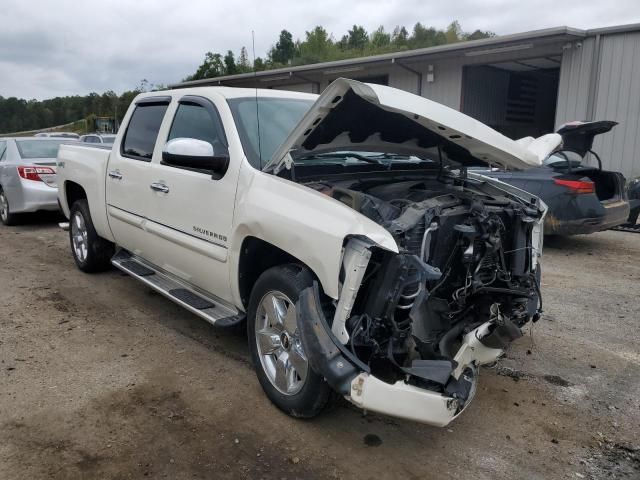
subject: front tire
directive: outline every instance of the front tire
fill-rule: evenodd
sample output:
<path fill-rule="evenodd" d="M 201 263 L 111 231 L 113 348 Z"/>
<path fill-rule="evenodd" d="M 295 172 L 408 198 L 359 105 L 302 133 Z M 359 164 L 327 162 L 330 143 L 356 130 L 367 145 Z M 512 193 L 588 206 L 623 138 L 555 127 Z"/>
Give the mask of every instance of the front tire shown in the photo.
<path fill-rule="evenodd" d="M 87 201 L 83 199 L 75 202 L 70 209 L 70 217 L 69 234 L 71 251 L 77 267 L 82 271 L 88 273 L 98 272 L 107 270 L 111 268 L 110 260 L 114 253 L 114 244 L 98 236 L 93 225 Z"/>
<path fill-rule="evenodd" d="M 17 224 L 18 216 L 15 214 L 11 213 L 9 203 L 5 193 L 0 186 L 0 221 L 6 226 L 12 226 Z"/>
<path fill-rule="evenodd" d="M 247 326 L 250 350 L 257 376 L 262 387 L 269 399 L 281 410 L 294 417 L 308 418 L 316 416 L 324 409 L 331 397 L 331 389 L 323 378 L 312 370 L 305 355 L 299 336 L 295 305 L 301 292 L 312 285 L 313 277 L 307 269 L 294 264 L 272 267 L 264 272 L 257 281 L 251 293 L 247 321 Z"/>

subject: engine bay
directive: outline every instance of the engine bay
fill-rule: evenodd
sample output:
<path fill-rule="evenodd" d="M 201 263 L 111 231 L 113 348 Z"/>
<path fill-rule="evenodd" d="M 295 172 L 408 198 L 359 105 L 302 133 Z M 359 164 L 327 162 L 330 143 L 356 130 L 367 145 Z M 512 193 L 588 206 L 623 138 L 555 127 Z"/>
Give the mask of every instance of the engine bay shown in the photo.
<path fill-rule="evenodd" d="M 451 178 L 425 178 L 354 180 L 310 183 L 306 185 L 345 204 L 385 228 L 395 239 L 399 249 L 399 254 L 373 248 L 345 325 L 348 340 L 344 346 L 377 377 L 390 383 L 403 379 L 409 383 L 464 398 L 470 386 L 450 376 L 457 366 L 455 357 L 464 336 L 487 322 L 491 327 L 480 340 L 487 348 L 505 349 L 511 341 L 521 336 L 521 327 L 540 316 L 539 272 L 532 243 L 532 231 L 541 214 L 536 208 L 486 184 Z M 348 272 L 343 269 L 341 281 L 348 282 Z M 331 311 L 326 311 L 327 319 L 336 315 Z"/>

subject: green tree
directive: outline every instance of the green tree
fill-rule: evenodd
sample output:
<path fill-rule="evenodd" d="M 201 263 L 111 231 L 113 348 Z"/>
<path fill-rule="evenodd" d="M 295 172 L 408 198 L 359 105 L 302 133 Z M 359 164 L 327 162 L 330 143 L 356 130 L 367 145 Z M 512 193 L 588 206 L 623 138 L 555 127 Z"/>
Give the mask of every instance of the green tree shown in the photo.
<path fill-rule="evenodd" d="M 243 46 L 240 51 L 237 64 L 237 68 L 240 73 L 246 73 L 251 71 L 251 65 L 248 59 L 247 51 L 245 47 Z"/>
<path fill-rule="evenodd" d="M 404 26 L 400 27 L 401 26 L 396 26 L 392 34 L 391 39 L 392 44 L 396 47 L 407 47 L 408 45 L 409 34 L 407 30 Z"/>
<path fill-rule="evenodd" d="M 300 43 L 300 58 L 302 64 L 317 63 L 328 59 L 330 53 L 335 47 L 327 31 L 322 26 L 316 26 L 313 30 L 304 32 L 306 36 L 304 41 Z"/>
<path fill-rule="evenodd" d="M 408 41 L 410 48 L 423 48 L 445 44 L 447 41 L 445 33 L 432 27 L 426 28 L 418 21 L 413 28 L 413 32 Z"/>
<path fill-rule="evenodd" d="M 225 55 L 223 60 L 224 62 L 224 74 L 229 75 L 238 73 L 234 54 L 231 50 L 228 50 L 226 55 Z"/>
<path fill-rule="evenodd" d="M 463 40 L 464 36 L 462 29 L 458 21 L 456 20 L 451 23 L 447 28 L 445 34 L 446 39 L 446 43 L 455 43 Z"/>
<path fill-rule="evenodd" d="M 386 33 L 383 26 L 379 26 L 379 28 L 372 33 L 371 36 L 370 43 L 374 49 L 380 49 L 386 47 L 391 44 L 391 34 Z"/>
<path fill-rule="evenodd" d="M 198 68 L 194 74 L 184 79 L 187 80 L 194 80 L 217 77 L 224 74 L 225 68 L 222 55 L 218 53 L 206 52 L 203 63 Z"/>
<path fill-rule="evenodd" d="M 353 25 L 352 29 L 348 30 L 347 41 L 347 47 L 350 49 L 359 50 L 363 50 L 367 46 L 369 42 L 369 38 L 367 33 L 363 26 Z"/>
<path fill-rule="evenodd" d="M 349 49 L 348 43 L 349 39 L 348 35 L 343 35 L 340 40 L 336 43 L 336 47 L 341 51 L 345 51 Z"/>
<path fill-rule="evenodd" d="M 294 57 L 296 53 L 296 47 L 291 33 L 286 30 L 282 30 L 280 34 L 279 39 L 275 45 L 269 52 L 269 58 L 271 62 L 283 65 L 288 64 Z"/>
<path fill-rule="evenodd" d="M 475 31 L 469 34 L 465 34 L 464 36 L 464 40 L 475 40 L 493 37 L 495 36 L 495 33 L 488 31 L 475 30 Z"/>
<path fill-rule="evenodd" d="M 261 71 L 266 70 L 266 65 L 264 61 L 261 57 L 257 57 L 254 62 L 254 70 L 257 71 Z"/>

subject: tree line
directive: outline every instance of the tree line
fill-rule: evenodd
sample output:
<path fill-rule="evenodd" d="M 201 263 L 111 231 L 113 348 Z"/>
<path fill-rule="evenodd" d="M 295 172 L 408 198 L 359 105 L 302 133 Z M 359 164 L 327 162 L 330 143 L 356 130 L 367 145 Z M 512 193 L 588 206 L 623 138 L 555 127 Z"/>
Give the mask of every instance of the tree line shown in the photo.
<path fill-rule="evenodd" d="M 458 21 L 454 21 L 444 30 L 425 26 L 419 22 L 414 25 L 410 33 L 404 26 L 396 26 L 390 33 L 382 26 L 369 33 L 362 25 L 355 25 L 337 41 L 323 26 L 317 26 L 313 29 L 305 32 L 304 40 L 294 39 L 292 33 L 287 30 L 282 30 L 277 41 L 272 46 L 265 57 L 256 57 L 254 61 L 249 60 L 246 47 L 242 47 L 237 57 L 231 49 L 226 54 L 207 52 L 203 62 L 197 69 L 195 73 L 186 77 L 185 81 L 280 68 L 287 66 L 303 65 L 421 48 L 492 37 L 494 33 L 487 31 L 476 30 L 469 33 L 463 31 Z"/>
<path fill-rule="evenodd" d="M 142 80 L 138 86 L 132 90 L 126 91 L 120 95 L 110 91 L 100 94 L 94 92 L 84 96 L 79 95 L 54 98 L 40 101 L 35 99 L 29 100 L 13 97 L 5 98 L 0 95 L 0 133 L 9 133 L 36 130 L 65 124 L 95 116 L 100 116 L 116 118 L 119 124 L 135 96 L 144 91 L 162 89 L 163 87 L 150 84 L 147 80 Z"/>

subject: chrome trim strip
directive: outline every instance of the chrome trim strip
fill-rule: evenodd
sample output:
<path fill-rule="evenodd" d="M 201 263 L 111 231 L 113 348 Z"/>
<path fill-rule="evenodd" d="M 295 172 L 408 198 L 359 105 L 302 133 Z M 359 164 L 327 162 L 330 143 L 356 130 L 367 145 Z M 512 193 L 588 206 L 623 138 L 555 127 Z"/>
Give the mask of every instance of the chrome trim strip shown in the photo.
<path fill-rule="evenodd" d="M 194 235 L 187 232 L 164 224 L 149 218 L 141 216 L 111 204 L 106 204 L 112 209 L 117 210 L 138 218 L 141 219 L 141 224 L 140 228 L 147 230 L 144 226 L 144 221 L 151 222 L 160 226 L 174 231 L 185 235 L 209 244 L 217 246 L 221 248 L 228 249 L 226 245 L 214 242 L 208 240 Z M 112 215 L 116 218 L 131 224 L 138 227 L 137 223 L 132 223 L 124 219 L 117 215 Z M 170 237 L 165 239 L 170 240 Z M 152 233 L 156 233 L 155 231 Z"/>

